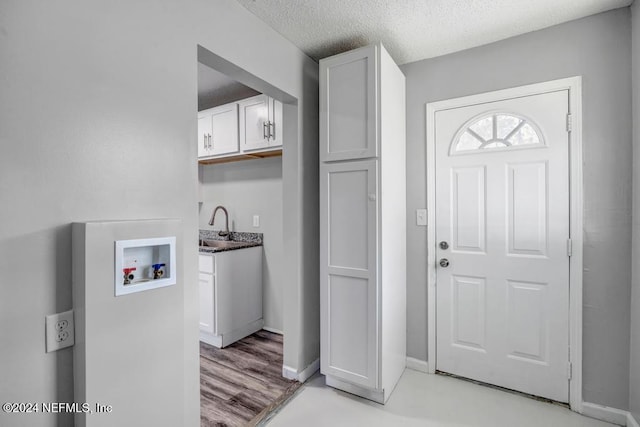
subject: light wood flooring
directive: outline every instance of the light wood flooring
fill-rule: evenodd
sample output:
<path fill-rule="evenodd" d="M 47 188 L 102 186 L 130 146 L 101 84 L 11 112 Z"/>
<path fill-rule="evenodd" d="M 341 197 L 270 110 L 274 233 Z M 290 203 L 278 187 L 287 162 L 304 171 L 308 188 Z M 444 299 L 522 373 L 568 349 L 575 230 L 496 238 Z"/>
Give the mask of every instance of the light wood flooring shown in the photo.
<path fill-rule="evenodd" d="M 302 384 L 282 377 L 283 353 L 282 336 L 262 330 L 223 349 L 218 349 L 200 341 L 201 426 L 254 426 L 298 389 Z"/>

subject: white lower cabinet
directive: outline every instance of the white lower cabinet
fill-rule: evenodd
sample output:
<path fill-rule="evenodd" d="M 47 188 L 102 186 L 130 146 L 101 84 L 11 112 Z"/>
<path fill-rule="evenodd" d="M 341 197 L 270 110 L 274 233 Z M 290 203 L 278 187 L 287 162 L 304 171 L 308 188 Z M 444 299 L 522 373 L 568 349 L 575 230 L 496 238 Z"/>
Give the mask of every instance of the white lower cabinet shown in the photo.
<path fill-rule="evenodd" d="M 200 340 L 219 348 L 224 347 L 261 329 L 264 325 L 262 311 L 262 247 L 259 246 L 215 253 L 216 254 L 199 254 L 200 329 Z"/>

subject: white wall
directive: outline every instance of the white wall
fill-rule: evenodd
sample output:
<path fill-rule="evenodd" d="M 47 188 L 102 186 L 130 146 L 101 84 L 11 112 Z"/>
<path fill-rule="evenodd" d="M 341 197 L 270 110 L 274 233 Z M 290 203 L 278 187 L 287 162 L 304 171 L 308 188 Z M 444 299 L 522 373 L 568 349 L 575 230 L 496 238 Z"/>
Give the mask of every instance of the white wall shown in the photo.
<path fill-rule="evenodd" d="M 629 341 L 631 249 L 631 73 L 630 54 L 631 28 L 629 8 L 623 8 L 469 50 L 405 65 L 401 67 L 407 78 L 407 122 L 408 320 L 408 355 L 423 360 L 427 359 L 427 311 L 426 228 L 415 226 L 415 209 L 426 207 L 425 103 L 522 85 L 579 75 L 583 75 L 584 151 L 584 312 L 583 363 L 583 398 L 587 401 L 623 409 L 628 406 L 629 364 Z"/>
<path fill-rule="evenodd" d="M 283 181 L 291 179 L 297 191 L 284 193 L 285 216 L 291 229 L 284 288 L 294 298 L 285 308 L 285 325 L 298 332 L 285 341 L 285 358 L 295 369 L 316 357 L 319 335 L 314 325 L 316 313 L 302 310 L 305 305 L 318 305 L 317 250 L 301 242 L 317 234 L 317 217 L 307 215 L 306 209 L 317 209 L 317 84 L 317 65 L 291 44 L 233 0 L 165 0 L 133 2 L 5 0 L 0 3 L 0 261 L 0 321 L 11 328 L 0 328 L 0 396 L 2 401 L 29 402 L 73 401 L 71 349 L 49 354 L 44 353 L 44 315 L 71 308 L 71 222 L 100 219 L 127 219 L 169 217 L 182 219 L 185 242 L 196 241 L 198 227 L 196 147 L 197 72 L 197 48 L 199 44 L 299 100 L 295 135 L 300 144 L 288 146 L 283 161 Z M 169 343 L 184 348 L 184 366 L 165 366 L 184 375 L 184 401 L 161 410 L 184 416 L 184 426 L 199 426 L 197 248 L 195 244 L 182 247 L 184 258 L 184 342 Z M 56 426 L 56 416 L 41 414 L 10 418 L 0 411 L 0 425 Z M 154 403 L 137 394 L 130 399 L 142 408 L 154 408 Z M 69 425 L 64 416 L 59 425 Z"/>
<path fill-rule="evenodd" d="M 284 265 L 283 226 L 282 157 L 269 158 L 200 166 L 201 203 L 199 218 L 199 228 L 208 230 L 212 229 L 219 230 L 224 227 L 224 214 L 217 212 L 215 227 L 211 227 L 208 223 L 215 206 L 222 205 L 229 211 L 229 226 L 232 231 L 263 233 L 263 314 L 266 327 L 283 331 L 283 269 Z M 260 227 L 253 227 L 253 218 L 256 214 L 260 216 Z"/>
<path fill-rule="evenodd" d="M 631 6 L 632 22 L 632 64 L 633 86 L 633 199 L 633 234 L 632 267 L 631 330 L 630 379 L 630 390 L 629 409 L 634 416 L 636 421 L 640 423 L 640 265 L 637 261 L 640 256 L 640 5 L 636 2 Z"/>
<path fill-rule="evenodd" d="M 162 259 L 152 258 L 151 248 L 132 248 L 115 255 L 127 258 L 135 251 L 138 264 L 137 273 L 139 278 L 143 277 L 144 267 L 159 261 L 167 263 L 168 277 L 175 278 L 175 284 L 145 291 L 131 293 L 114 298 L 114 266 L 110 261 L 114 256 L 114 240 L 149 239 L 174 236 L 176 248 L 183 247 L 181 220 L 121 221 L 74 223 L 72 227 L 73 279 L 72 287 L 75 331 L 74 359 L 74 402 L 108 402 L 115 409 L 107 414 L 76 414 L 74 427 L 106 427 L 131 425 L 132 419 L 137 425 L 162 426 L 182 425 L 184 415 L 179 411 L 143 411 L 131 401 L 132 397 L 140 396 L 160 408 L 170 407 L 183 399 L 184 375 L 180 369 L 165 369 L 166 366 L 181 366 L 184 352 L 180 346 L 166 344 L 181 341 L 184 332 L 183 269 L 182 251 L 176 250 L 173 261 L 168 251 Z M 122 284 L 122 270 L 116 280 Z M 66 421 L 58 425 L 73 425 Z M 159 284 L 155 281 L 145 285 Z"/>

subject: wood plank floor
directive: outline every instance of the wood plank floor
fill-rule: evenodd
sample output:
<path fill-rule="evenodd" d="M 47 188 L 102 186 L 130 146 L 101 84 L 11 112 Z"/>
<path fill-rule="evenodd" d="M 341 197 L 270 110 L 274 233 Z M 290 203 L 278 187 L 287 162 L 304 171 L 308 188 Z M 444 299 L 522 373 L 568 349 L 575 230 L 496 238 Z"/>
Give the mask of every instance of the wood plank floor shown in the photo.
<path fill-rule="evenodd" d="M 223 349 L 218 349 L 200 341 L 201 426 L 227 426 L 231 427 L 254 426 L 270 412 L 290 396 L 300 387 L 300 383 L 282 377 L 283 354 L 283 344 L 281 335 L 262 330 Z"/>

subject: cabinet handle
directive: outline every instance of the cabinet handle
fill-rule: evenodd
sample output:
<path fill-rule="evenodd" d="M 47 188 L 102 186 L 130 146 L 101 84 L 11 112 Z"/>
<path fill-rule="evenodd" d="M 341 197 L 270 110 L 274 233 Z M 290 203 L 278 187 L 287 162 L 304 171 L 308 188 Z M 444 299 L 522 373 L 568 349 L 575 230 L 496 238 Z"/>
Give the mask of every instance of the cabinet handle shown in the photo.
<path fill-rule="evenodd" d="M 263 139 L 269 139 L 268 130 L 269 126 L 269 122 L 263 122 Z"/>
<path fill-rule="evenodd" d="M 276 137 L 275 132 L 276 131 L 275 127 L 275 123 L 271 122 L 269 122 L 269 137 L 275 141 Z"/>
<path fill-rule="evenodd" d="M 208 136 L 208 148 L 211 149 L 212 145 L 212 136 L 210 133 Z"/>
<path fill-rule="evenodd" d="M 205 134 L 207 133 L 203 134 L 203 149 L 207 149 L 207 134 Z"/>

